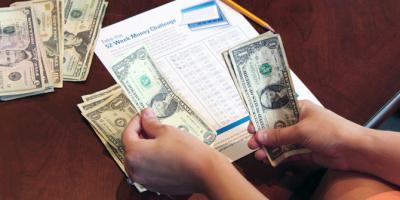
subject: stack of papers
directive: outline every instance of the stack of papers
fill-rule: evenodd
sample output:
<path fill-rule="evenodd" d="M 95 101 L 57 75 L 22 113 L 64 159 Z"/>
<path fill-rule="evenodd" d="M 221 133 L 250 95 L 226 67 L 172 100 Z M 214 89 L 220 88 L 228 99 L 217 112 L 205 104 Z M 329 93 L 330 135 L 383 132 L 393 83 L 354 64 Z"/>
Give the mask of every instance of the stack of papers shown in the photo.
<path fill-rule="evenodd" d="M 229 25 L 229 23 L 221 10 L 215 0 L 196 0 L 192 1 L 182 0 L 183 5 L 181 10 L 182 16 L 182 24 L 188 25 L 190 30 L 198 30 L 208 28 L 223 26 Z"/>

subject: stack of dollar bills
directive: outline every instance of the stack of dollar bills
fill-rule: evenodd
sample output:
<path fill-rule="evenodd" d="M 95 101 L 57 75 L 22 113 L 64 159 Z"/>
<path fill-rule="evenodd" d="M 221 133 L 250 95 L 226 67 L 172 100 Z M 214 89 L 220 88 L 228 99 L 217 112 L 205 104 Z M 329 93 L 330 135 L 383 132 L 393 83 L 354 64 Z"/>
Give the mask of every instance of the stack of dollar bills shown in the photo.
<path fill-rule="evenodd" d="M 84 102 L 78 105 L 82 114 L 91 125 L 100 140 L 109 152 L 123 172 L 127 175 L 124 166 L 124 148 L 121 139 L 121 135 L 131 119 L 135 116 L 142 110 L 148 107 L 152 107 L 161 123 L 173 126 L 211 146 L 216 139 L 216 132 L 179 96 L 175 92 L 154 64 L 144 47 L 136 48 L 129 54 L 118 61 L 109 69 L 116 80 L 119 84 L 98 92 L 89 95 L 81 96 Z M 137 184 L 134 184 L 139 191 L 146 191 L 143 187 Z"/>
<path fill-rule="evenodd" d="M 8 8 L 0 8 L 0 100 L 5 101 L 35 95 L 53 92 L 55 88 L 63 88 L 63 81 L 85 81 L 88 75 L 94 51 L 96 41 L 105 13 L 108 3 L 103 0 L 90 0 L 86 1 L 76 0 L 35 0 L 14 3 Z"/>
<path fill-rule="evenodd" d="M 251 120 L 256 130 L 280 128 L 292 125 L 298 122 L 299 116 L 299 112 L 294 89 L 286 56 L 280 35 L 268 32 L 232 48 L 222 53 L 224 59 L 229 72 L 245 106 L 250 114 Z M 264 147 L 267 153 L 268 159 L 272 166 L 276 166 L 288 157 L 299 154 L 308 153 L 309 151 L 300 145 L 294 144 L 274 147 Z"/>
<path fill-rule="evenodd" d="M 124 167 L 124 148 L 121 141 L 121 137 L 122 133 L 132 118 L 138 114 L 136 110 L 118 85 L 115 85 L 108 88 L 89 95 L 81 96 L 84 102 L 79 104 L 78 105 L 82 115 L 88 120 L 96 134 L 111 156 L 124 174 L 128 177 L 128 175 Z M 147 190 L 144 187 L 136 183 L 132 183 L 141 193 Z"/>

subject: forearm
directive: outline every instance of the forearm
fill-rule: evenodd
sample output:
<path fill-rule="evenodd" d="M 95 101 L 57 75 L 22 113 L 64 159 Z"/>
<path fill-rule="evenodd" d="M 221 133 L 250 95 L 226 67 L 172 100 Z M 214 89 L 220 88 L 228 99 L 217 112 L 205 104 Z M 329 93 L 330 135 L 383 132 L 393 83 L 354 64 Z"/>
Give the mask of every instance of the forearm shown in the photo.
<path fill-rule="evenodd" d="M 365 128 L 360 139 L 354 140 L 351 149 L 352 153 L 350 153 L 349 162 L 349 166 L 352 170 L 364 172 L 377 176 L 387 181 L 400 186 L 400 174 L 398 170 L 400 169 L 400 134 L 395 132 L 374 130 Z"/>
<path fill-rule="evenodd" d="M 203 172 L 203 181 L 205 186 L 204 191 L 211 199 L 218 200 L 244 199 L 252 199 L 256 200 L 261 199 L 268 199 L 253 186 L 236 170 L 232 164 L 227 161 L 220 161 L 221 158 L 217 158 L 210 163 L 207 171 Z"/>

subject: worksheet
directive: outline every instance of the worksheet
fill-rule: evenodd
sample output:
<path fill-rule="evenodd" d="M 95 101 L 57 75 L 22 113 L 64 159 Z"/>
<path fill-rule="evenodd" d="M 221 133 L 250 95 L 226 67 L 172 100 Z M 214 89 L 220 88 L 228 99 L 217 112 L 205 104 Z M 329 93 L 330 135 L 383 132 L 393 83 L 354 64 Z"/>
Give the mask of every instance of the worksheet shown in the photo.
<path fill-rule="evenodd" d="M 232 162 L 252 152 L 247 146 L 250 136 L 247 132 L 247 126 L 250 119 L 225 65 L 221 53 L 230 48 L 259 35 L 246 19 L 240 14 L 221 2 L 216 1 L 229 22 L 228 26 L 191 31 L 186 24 L 182 23 L 182 15 L 181 10 L 184 5 L 179 1 L 174 1 L 107 27 L 103 28 L 100 33 L 95 52 L 105 66 L 111 66 L 117 58 L 126 54 L 134 47 L 145 45 L 155 63 L 177 93 L 189 103 L 207 122 L 218 133 L 217 140 L 212 146 L 226 155 Z M 300 80 L 297 76 L 292 73 L 293 80 L 299 99 L 308 99 L 320 104 L 315 97 Z"/>

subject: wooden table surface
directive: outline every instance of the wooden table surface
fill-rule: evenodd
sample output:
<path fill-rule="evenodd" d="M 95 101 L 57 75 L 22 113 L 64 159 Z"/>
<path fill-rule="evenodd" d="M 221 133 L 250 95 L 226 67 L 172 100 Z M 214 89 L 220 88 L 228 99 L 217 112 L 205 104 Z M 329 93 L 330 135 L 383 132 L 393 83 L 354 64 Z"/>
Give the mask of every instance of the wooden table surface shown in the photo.
<path fill-rule="evenodd" d="M 326 107 L 362 125 L 393 95 L 400 89 L 400 20 L 400 0 L 387 0 L 375 1 L 321 0 L 317 1 L 307 0 L 237 0 L 243 5 L 260 17 L 267 20 L 282 36 L 290 66 Z M 81 102 L 80 96 L 111 86 L 114 81 L 96 56 L 88 79 L 85 83 L 65 83 L 65 87 L 51 94 L 7 102 L 0 102 L 0 199 L 170 199 L 165 196 L 158 196 L 151 193 L 139 194 L 127 185 L 124 176 L 95 135 L 88 123 L 82 118 L 76 104 Z M 274 169 L 254 160 L 252 154 L 235 163 L 244 175 L 265 194 L 272 199 L 287 199 L 297 191 L 300 186 L 309 181 L 309 177 L 318 167 L 305 163 L 286 164 Z M 109 25 L 168 2 L 164 0 L 110 0 L 104 24 Z M 1 0 L 0 6 L 8 6 L 13 1 Z M 264 31 L 255 25 L 260 32 Z M 177 197 L 182 200 L 187 197 Z M 191 199 L 201 198 L 196 196 Z"/>

